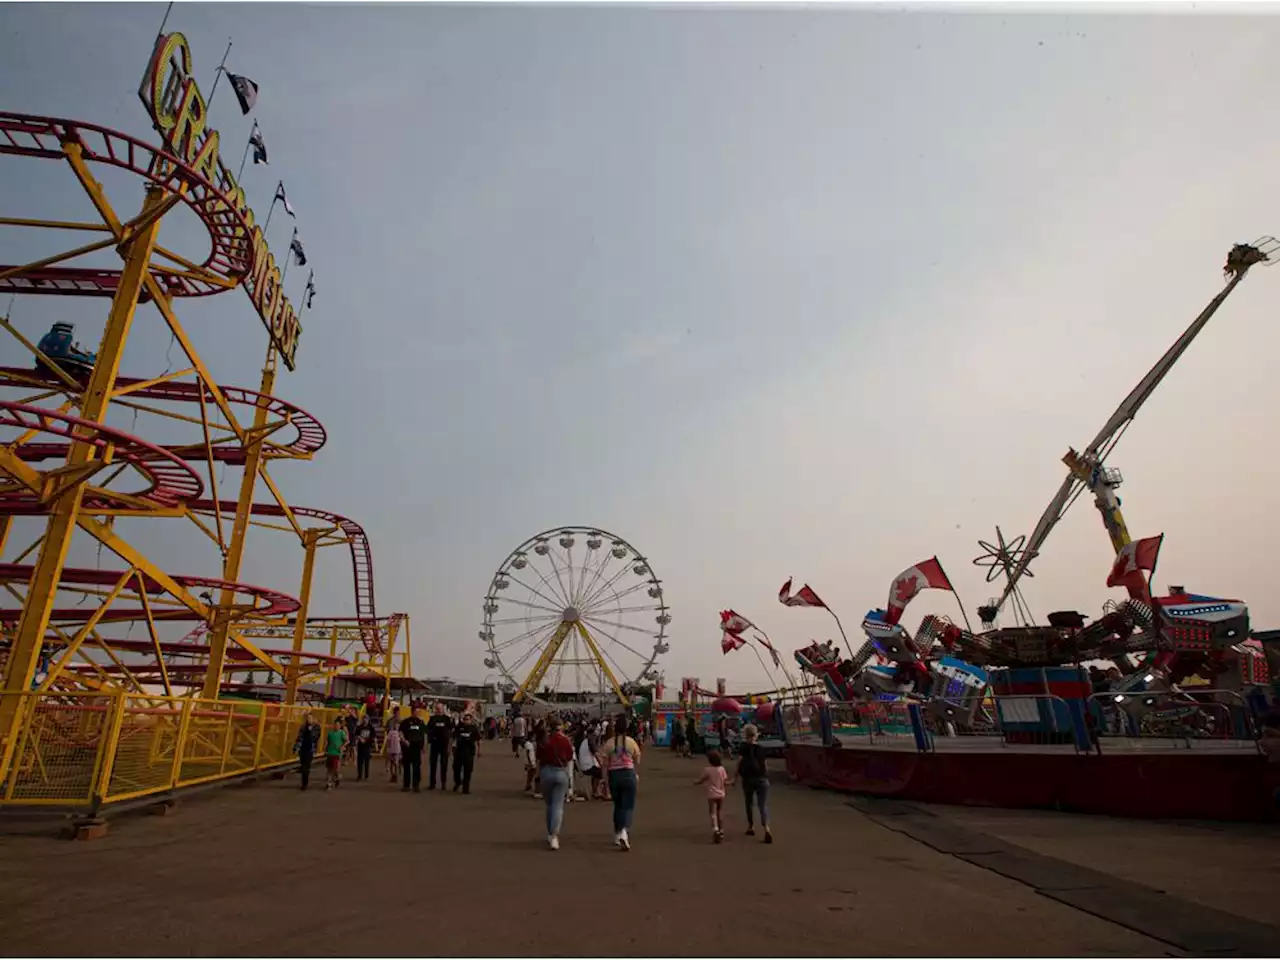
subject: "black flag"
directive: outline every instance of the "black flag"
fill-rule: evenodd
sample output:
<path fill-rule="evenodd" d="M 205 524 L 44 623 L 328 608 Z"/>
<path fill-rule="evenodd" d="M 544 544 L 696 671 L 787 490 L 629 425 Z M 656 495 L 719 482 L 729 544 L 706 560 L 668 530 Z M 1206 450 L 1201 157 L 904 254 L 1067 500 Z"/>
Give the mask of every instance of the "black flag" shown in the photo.
<path fill-rule="evenodd" d="M 292 217 L 296 218 L 296 215 L 288 202 L 282 181 L 279 181 L 275 197 L 275 200 L 281 202 L 286 212 Z"/>
<path fill-rule="evenodd" d="M 306 264 L 307 260 L 302 244 L 295 232 L 290 245 L 290 251 L 294 254 L 296 265 L 301 266 Z"/>
<path fill-rule="evenodd" d="M 254 126 L 249 138 L 249 142 L 253 148 L 253 161 L 255 165 L 260 164 L 268 165 L 268 155 L 266 146 L 259 128 L 255 120 Z"/>
<path fill-rule="evenodd" d="M 306 287 L 304 291 L 305 300 L 304 305 L 305 309 L 310 309 L 316 290 L 313 280 L 314 275 L 313 270 L 309 275 Z"/>
<path fill-rule="evenodd" d="M 259 88 L 255 82 L 245 77 L 232 73 L 227 69 L 226 73 L 239 102 L 243 114 L 247 115 L 255 106 Z"/>

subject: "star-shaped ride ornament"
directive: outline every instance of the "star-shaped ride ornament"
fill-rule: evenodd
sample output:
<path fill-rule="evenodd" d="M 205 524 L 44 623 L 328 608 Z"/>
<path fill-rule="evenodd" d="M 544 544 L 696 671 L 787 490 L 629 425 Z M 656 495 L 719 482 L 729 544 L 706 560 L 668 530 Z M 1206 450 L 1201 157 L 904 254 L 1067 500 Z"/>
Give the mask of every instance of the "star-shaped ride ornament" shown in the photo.
<path fill-rule="evenodd" d="M 989 584 L 1002 574 L 1008 582 L 1026 551 L 1024 547 L 1026 536 L 1020 535 L 1009 542 L 1005 540 L 1001 530 L 996 527 L 997 542 L 993 544 L 979 539 L 979 545 L 985 552 L 972 560 L 974 565 L 987 568 L 986 580 Z M 1029 568 L 1023 570 L 1023 576 L 1034 577 Z"/>

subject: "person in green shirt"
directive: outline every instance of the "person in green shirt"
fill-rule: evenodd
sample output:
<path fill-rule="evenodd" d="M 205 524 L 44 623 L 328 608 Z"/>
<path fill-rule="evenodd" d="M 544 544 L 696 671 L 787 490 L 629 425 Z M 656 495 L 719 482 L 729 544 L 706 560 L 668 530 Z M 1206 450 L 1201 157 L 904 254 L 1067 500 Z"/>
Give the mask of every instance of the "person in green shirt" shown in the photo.
<path fill-rule="evenodd" d="M 327 773 L 326 790 L 339 786 L 341 779 L 341 766 L 343 754 L 348 740 L 348 736 L 342 717 L 336 717 L 333 722 L 333 727 L 326 735 L 326 767 Z"/>

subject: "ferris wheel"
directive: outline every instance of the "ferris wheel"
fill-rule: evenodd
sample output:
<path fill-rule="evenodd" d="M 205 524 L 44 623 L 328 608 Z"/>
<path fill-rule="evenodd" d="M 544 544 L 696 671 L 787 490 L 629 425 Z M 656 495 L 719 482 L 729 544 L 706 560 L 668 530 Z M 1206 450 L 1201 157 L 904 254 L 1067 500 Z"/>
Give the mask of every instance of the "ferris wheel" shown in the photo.
<path fill-rule="evenodd" d="M 671 619 L 661 582 L 653 572 L 649 560 L 624 539 L 597 528 L 573 526 L 549 529 L 525 541 L 507 556 L 490 582 L 483 604 L 484 618 L 478 635 L 487 648 L 485 667 L 496 671 L 517 688 L 513 701 L 522 702 L 545 691 L 587 693 L 613 691 L 625 705 L 635 684 L 656 680 L 655 661 L 669 650 L 666 631 Z"/>

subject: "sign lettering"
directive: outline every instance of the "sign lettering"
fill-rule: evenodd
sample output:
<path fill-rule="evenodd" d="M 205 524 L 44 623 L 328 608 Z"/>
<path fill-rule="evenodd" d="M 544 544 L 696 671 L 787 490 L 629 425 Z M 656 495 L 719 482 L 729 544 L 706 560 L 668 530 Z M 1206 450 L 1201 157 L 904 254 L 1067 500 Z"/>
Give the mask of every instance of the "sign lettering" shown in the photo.
<path fill-rule="evenodd" d="M 208 126 L 206 101 L 193 78 L 190 47 L 181 32 L 159 37 L 138 93 L 168 151 L 221 191 L 250 228 L 246 242 L 253 263 L 241 282 L 288 370 L 294 370 L 296 352 L 301 329 L 297 313 L 285 295 L 281 283 L 281 272 L 238 182 L 219 154 L 220 134 Z"/>

